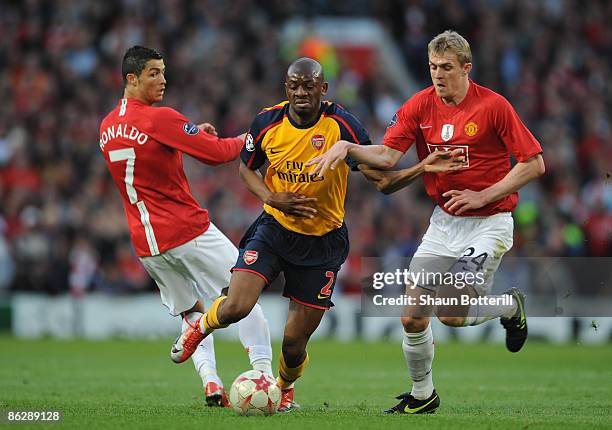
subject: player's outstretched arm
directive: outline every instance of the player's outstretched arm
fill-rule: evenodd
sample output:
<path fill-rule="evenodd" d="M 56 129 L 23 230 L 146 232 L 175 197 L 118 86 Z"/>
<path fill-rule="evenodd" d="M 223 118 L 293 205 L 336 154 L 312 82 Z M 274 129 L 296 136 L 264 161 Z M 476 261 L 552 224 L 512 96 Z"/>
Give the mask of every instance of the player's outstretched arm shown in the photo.
<path fill-rule="evenodd" d="M 255 195 L 264 203 L 285 213 L 291 215 L 303 217 L 312 218 L 316 215 L 317 211 L 313 206 L 317 200 L 316 198 L 309 198 L 299 194 L 290 192 L 273 192 L 268 189 L 259 172 L 250 169 L 241 161 L 239 169 L 240 176 L 249 190 Z"/>
<path fill-rule="evenodd" d="M 457 149 L 452 151 L 435 151 L 427 156 L 424 160 L 409 168 L 396 171 L 383 171 L 371 168 L 363 164 L 358 165 L 360 170 L 368 180 L 374 183 L 378 190 L 386 194 L 390 194 L 403 188 L 411 183 L 423 173 L 443 173 L 458 170 L 464 167 L 465 160 L 461 153 L 461 149 Z"/>
<path fill-rule="evenodd" d="M 305 166 L 317 165 L 310 174 L 316 174 L 321 178 L 328 169 L 334 170 L 337 165 L 345 160 L 347 156 L 356 161 L 380 169 L 390 169 L 397 163 L 404 153 L 383 145 L 372 145 L 362 146 L 344 140 L 340 140 L 333 145 L 327 152 L 310 160 Z"/>
<path fill-rule="evenodd" d="M 161 107 L 154 110 L 152 119 L 154 126 L 151 131 L 152 136 L 161 143 L 191 156 L 205 164 L 212 165 L 223 164 L 235 160 L 239 155 L 244 143 L 244 134 L 238 137 L 226 138 L 219 137 L 214 126 L 209 123 L 203 123 L 196 126 L 178 111 L 168 107 Z"/>
<path fill-rule="evenodd" d="M 545 173 L 545 165 L 541 154 L 538 154 L 525 161 L 517 163 L 504 178 L 491 186 L 480 191 L 464 190 L 450 190 L 444 193 L 442 197 L 451 197 L 445 204 L 445 208 L 456 215 L 460 215 L 466 211 L 480 208 L 488 204 L 499 200 L 517 191 L 529 182 Z"/>

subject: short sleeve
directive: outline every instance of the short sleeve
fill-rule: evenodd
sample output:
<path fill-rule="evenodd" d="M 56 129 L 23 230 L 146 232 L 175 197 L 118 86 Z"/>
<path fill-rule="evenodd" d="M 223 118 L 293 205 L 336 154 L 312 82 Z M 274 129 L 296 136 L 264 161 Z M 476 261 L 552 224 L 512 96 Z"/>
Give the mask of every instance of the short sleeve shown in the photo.
<path fill-rule="evenodd" d="M 386 146 L 404 153 L 410 148 L 415 141 L 418 127 L 418 100 L 414 97 L 405 102 L 395 114 L 388 124 L 382 143 Z"/>
<path fill-rule="evenodd" d="M 267 132 L 272 128 L 282 123 L 284 114 L 286 110 L 286 104 L 282 103 L 273 107 L 265 109 L 258 114 L 253 121 L 245 139 L 245 143 L 240 154 L 242 162 L 251 170 L 257 170 L 265 163 L 267 156 L 262 147 L 262 143 Z"/>
<path fill-rule="evenodd" d="M 260 113 L 253 121 L 245 139 L 245 143 L 240 154 L 240 157 L 243 163 L 251 170 L 257 170 L 266 162 L 267 157 L 261 146 L 264 137 L 266 132 L 270 127 L 266 127 L 266 122 Z"/>
<path fill-rule="evenodd" d="M 543 152 L 540 143 L 527 128 L 521 120 L 515 110 L 505 98 L 500 97 L 500 101 L 493 112 L 494 118 L 494 123 L 499 137 L 509 151 L 518 162 L 523 162 Z"/>

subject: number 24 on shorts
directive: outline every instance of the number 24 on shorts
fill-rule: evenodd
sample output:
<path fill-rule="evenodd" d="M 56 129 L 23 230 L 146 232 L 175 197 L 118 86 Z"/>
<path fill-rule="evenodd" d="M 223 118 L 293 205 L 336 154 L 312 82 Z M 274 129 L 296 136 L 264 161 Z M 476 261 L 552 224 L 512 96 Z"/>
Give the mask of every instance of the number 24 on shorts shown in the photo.
<path fill-rule="evenodd" d="M 475 247 L 469 247 L 466 251 L 466 253 L 457 261 L 466 265 L 461 269 L 466 270 L 470 270 L 469 264 L 472 263 L 475 267 L 476 271 L 482 271 L 485 262 L 489 255 L 485 252 L 473 257 L 475 251 Z"/>

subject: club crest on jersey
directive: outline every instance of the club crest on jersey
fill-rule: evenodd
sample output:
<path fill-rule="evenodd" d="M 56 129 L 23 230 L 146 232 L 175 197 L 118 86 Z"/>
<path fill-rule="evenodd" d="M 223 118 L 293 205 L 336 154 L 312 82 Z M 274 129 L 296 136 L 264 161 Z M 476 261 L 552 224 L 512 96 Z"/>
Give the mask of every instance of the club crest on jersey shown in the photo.
<path fill-rule="evenodd" d="M 316 150 L 320 150 L 324 145 L 325 143 L 325 137 L 322 135 L 315 135 L 311 137 L 311 142 L 313 146 Z"/>
<path fill-rule="evenodd" d="M 196 124 L 189 122 L 188 122 L 183 125 L 183 130 L 186 134 L 191 135 L 195 135 L 199 133 L 199 129 Z"/>
<path fill-rule="evenodd" d="M 247 151 L 252 152 L 254 151 L 255 147 L 253 137 L 250 133 L 248 134 L 247 135 L 245 141 L 245 147 Z"/>
<path fill-rule="evenodd" d="M 478 126 L 475 122 L 471 121 L 465 125 L 464 130 L 466 134 L 470 137 L 472 137 L 476 135 L 478 131 Z"/>
<path fill-rule="evenodd" d="M 441 136 L 442 140 L 446 142 L 450 140 L 453 136 L 454 130 L 454 125 L 452 124 L 444 124 L 442 127 Z"/>
<path fill-rule="evenodd" d="M 244 262 L 248 265 L 250 265 L 257 261 L 258 257 L 258 252 L 256 251 L 250 250 L 246 250 L 244 253 L 243 258 Z"/>
<path fill-rule="evenodd" d="M 393 127 L 396 123 L 398 119 L 398 116 L 396 112 L 390 121 L 387 126 L 387 128 L 389 128 Z"/>

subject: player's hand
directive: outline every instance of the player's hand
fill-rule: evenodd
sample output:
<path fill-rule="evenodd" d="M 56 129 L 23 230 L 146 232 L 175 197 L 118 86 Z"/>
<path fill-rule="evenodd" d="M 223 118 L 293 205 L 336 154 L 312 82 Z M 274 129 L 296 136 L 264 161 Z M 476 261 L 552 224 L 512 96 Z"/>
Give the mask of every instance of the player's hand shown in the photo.
<path fill-rule="evenodd" d="M 383 191 L 392 183 L 392 179 L 395 173 L 396 172 L 390 171 L 384 171 L 375 169 L 365 164 L 359 164 L 358 168 L 363 175 L 371 182 L 375 185 L 378 191 Z"/>
<path fill-rule="evenodd" d="M 291 192 L 277 192 L 272 194 L 266 199 L 265 203 L 287 214 L 301 217 L 312 218 L 317 214 L 317 210 L 312 205 L 318 200 L 315 198 L 309 198 L 303 195 Z"/>
<path fill-rule="evenodd" d="M 434 173 L 440 173 L 459 170 L 465 167 L 465 158 L 462 154 L 462 149 L 457 149 L 450 151 L 435 151 L 431 153 L 421 162 L 425 172 Z"/>
<path fill-rule="evenodd" d="M 199 130 L 205 132 L 214 136 L 218 136 L 218 134 L 215 128 L 212 124 L 208 123 L 202 123 L 197 126 Z"/>
<path fill-rule="evenodd" d="M 236 137 L 238 138 L 244 142 L 246 137 L 246 133 L 243 133 L 238 136 Z"/>
<path fill-rule="evenodd" d="M 347 156 L 348 146 L 348 142 L 342 141 L 338 141 L 325 153 L 312 159 L 305 164 L 308 166 L 317 165 L 309 174 L 316 174 L 322 178 L 327 169 L 334 170 L 338 163 L 343 162 Z"/>
<path fill-rule="evenodd" d="M 451 197 L 445 204 L 444 206 L 447 210 L 455 215 L 460 215 L 466 211 L 478 209 L 489 203 L 483 191 L 474 191 L 467 189 L 461 191 L 453 190 L 448 191 L 442 194 L 443 197 Z"/>

